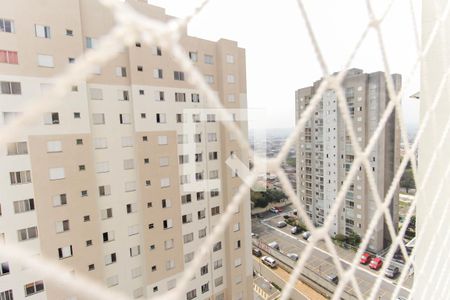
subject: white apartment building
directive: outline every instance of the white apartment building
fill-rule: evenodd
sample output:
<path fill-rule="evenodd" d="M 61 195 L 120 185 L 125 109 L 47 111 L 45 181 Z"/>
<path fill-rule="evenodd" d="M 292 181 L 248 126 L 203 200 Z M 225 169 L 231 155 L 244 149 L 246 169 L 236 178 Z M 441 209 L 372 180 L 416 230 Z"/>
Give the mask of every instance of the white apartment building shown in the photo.
<path fill-rule="evenodd" d="M 297 145 L 297 192 L 309 216 L 316 226 L 322 226 L 327 217 L 355 157 L 346 128 L 339 109 L 337 97 L 334 90 L 327 90 L 324 94 L 311 118 L 307 123 Z M 367 74 L 358 69 L 350 69 L 342 85 L 350 112 L 358 141 L 361 147 L 365 148 L 374 132 L 389 100 L 384 74 L 380 72 Z M 345 198 L 345 203 L 334 218 L 333 225 L 330 230 L 330 235 L 342 234 L 348 236 L 353 232 L 362 237 L 365 233 L 370 222 L 377 209 L 376 204 L 369 187 L 365 171 L 362 167 L 357 173 Z M 380 197 L 384 199 L 400 162 L 399 151 L 399 129 L 394 110 L 368 159 L 370 163 Z M 296 120 L 298 120 L 314 95 L 321 82 L 319 79 L 313 86 L 300 89 L 296 91 Z M 373 251 L 379 251 L 388 245 L 391 239 L 384 221 L 378 223 L 369 243 L 369 249 Z M 398 191 L 389 208 L 395 226 L 398 227 Z M 401 86 L 401 76 L 397 74 L 392 75 L 397 92 Z"/>
<path fill-rule="evenodd" d="M 19 244 L 33 254 L 52 258 L 108 287 L 119 290 L 132 298 L 153 297 L 176 287 L 178 278 L 189 265 L 200 245 L 216 224 L 242 182 L 224 162 L 231 153 L 246 163 L 248 156 L 208 108 L 205 96 L 189 83 L 187 76 L 173 60 L 169 52 L 157 45 L 147 46 L 137 40 L 134 46 L 126 48 L 105 66 L 93 66 L 91 79 L 74 84 L 59 106 L 46 113 L 9 140 L 0 142 L 0 237 L 3 243 Z M 4 126 L 20 114 L 24 106 L 34 101 L 52 86 L 53 79 L 80 56 L 96 47 L 99 38 L 109 32 L 114 25 L 113 16 L 107 8 L 93 0 L 64 0 L 10 1 L 0 0 L 0 126 Z M 224 234 L 217 242 L 189 285 L 185 299 L 252 299 L 252 266 L 250 250 L 250 201 L 243 201 Z M 245 50 L 238 47 L 236 42 L 223 39 L 213 42 L 182 34 L 181 43 L 194 64 L 203 74 L 226 108 L 231 109 L 246 108 Z M 0 284 L 0 299 L 85 299 L 63 287 L 42 279 L 37 272 L 7 261 L 1 261 Z M 127 0 L 128 4 L 144 15 L 162 21 L 170 20 L 164 9 L 150 5 L 141 0 Z M 236 124 L 246 133 L 248 122 L 236 120 Z M 201 183 L 201 189 L 184 188 L 190 183 Z M 194 122 L 194 133 L 186 133 L 185 126 Z"/>

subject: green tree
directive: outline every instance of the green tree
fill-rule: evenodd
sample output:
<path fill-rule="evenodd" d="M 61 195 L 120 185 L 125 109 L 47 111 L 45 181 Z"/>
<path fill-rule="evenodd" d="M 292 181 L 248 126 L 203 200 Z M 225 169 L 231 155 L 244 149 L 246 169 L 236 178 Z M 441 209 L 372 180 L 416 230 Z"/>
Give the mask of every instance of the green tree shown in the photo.
<path fill-rule="evenodd" d="M 413 174 L 412 169 L 405 169 L 400 181 L 400 187 L 405 188 L 407 193 L 409 192 L 409 189 L 414 189 L 416 188 Z"/>
<path fill-rule="evenodd" d="M 351 232 L 349 236 L 347 238 L 347 242 L 352 245 L 358 247 L 361 241 L 361 237 L 357 234 L 355 232 Z"/>

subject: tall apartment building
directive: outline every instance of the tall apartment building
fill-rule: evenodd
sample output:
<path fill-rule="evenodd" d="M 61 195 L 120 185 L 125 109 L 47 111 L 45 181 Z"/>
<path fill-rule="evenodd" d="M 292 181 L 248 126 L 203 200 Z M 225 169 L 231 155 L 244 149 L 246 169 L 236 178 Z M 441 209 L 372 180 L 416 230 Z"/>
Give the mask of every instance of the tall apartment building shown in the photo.
<path fill-rule="evenodd" d="M 344 122 L 338 107 L 338 101 L 335 91 L 327 90 L 320 101 L 311 118 L 307 123 L 297 145 L 297 192 L 309 216 L 316 226 L 321 226 L 328 215 L 340 188 L 345 179 L 355 157 Z M 350 69 L 342 84 L 358 141 L 361 147 L 365 148 L 374 132 L 389 100 L 384 73 L 378 72 L 368 74 L 358 69 Z M 362 237 L 365 233 L 377 207 L 369 187 L 364 169 L 360 167 L 346 196 L 345 201 L 334 218 L 333 225 L 329 230 L 329 235 L 343 234 L 347 236 L 354 232 Z M 399 128 L 393 112 L 387 123 L 369 157 L 370 164 L 376 183 L 379 195 L 384 199 L 399 163 Z M 296 90 L 296 119 L 298 120 L 310 102 L 321 82 L 321 79 L 311 86 Z M 387 246 L 391 239 L 384 221 L 378 223 L 369 243 L 369 250 L 378 251 Z M 397 229 L 398 222 L 398 193 L 396 192 L 389 209 Z M 397 74 L 392 76 L 397 92 L 401 86 L 401 76 Z"/>
<path fill-rule="evenodd" d="M 224 162 L 232 153 L 245 162 L 249 159 L 213 112 L 204 112 L 208 107 L 205 96 L 188 82 L 188 77 L 173 60 L 168 52 L 157 45 L 147 46 L 137 40 L 134 46 L 126 48 L 105 66 L 93 66 L 91 79 L 74 84 L 59 106 L 50 110 L 13 138 L 0 143 L 0 237 L 4 243 L 21 245 L 32 254 L 54 259 L 109 288 L 115 289 L 135 298 L 156 296 L 174 288 L 177 280 L 190 264 L 197 250 L 218 221 L 242 181 Z M 95 47 L 99 38 L 109 32 L 115 23 L 109 10 L 93 0 L 22 0 L 12 1 L 0 0 L 0 124 L 4 126 L 20 113 L 24 106 L 50 88 L 54 79 L 81 55 Z M 243 201 L 223 235 L 217 241 L 189 284 L 184 299 L 252 299 L 252 275 L 250 249 L 250 201 Z M 238 47 L 236 42 L 223 39 L 213 42 L 189 36 L 183 31 L 180 41 L 192 61 L 228 109 L 246 108 L 245 50 Z M 1 261 L 0 280 L 0 299 L 21 299 L 33 295 L 32 299 L 85 299 L 75 292 L 42 278 L 35 271 L 7 261 Z M 152 6 L 141 0 L 127 0 L 128 4 L 144 15 L 163 22 L 171 19 L 162 8 Z M 234 120 L 243 131 L 247 133 L 247 121 Z M 184 186 L 202 182 L 202 188 L 194 190 Z M 194 132 L 186 134 L 185 127 L 193 123 Z M 185 165 L 190 165 L 192 172 L 187 174 Z"/>

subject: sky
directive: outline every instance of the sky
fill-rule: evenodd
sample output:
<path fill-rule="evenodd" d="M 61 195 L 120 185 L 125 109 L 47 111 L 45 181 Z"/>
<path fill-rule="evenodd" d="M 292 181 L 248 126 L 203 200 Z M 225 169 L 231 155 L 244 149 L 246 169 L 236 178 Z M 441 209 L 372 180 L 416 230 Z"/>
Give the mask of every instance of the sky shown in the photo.
<path fill-rule="evenodd" d="M 322 71 L 307 31 L 304 20 L 296 0 L 211 0 L 203 10 L 190 22 L 187 34 L 214 41 L 223 38 L 237 41 L 239 46 L 246 49 L 247 97 L 250 117 L 249 128 L 292 128 L 295 124 L 295 90 L 309 85 L 322 77 Z M 304 6 L 329 72 L 341 71 L 369 21 L 365 0 L 303 0 Z M 420 80 L 419 68 L 412 77 L 410 75 L 417 56 L 417 44 L 409 1 L 394 1 L 392 8 L 382 24 L 382 31 L 390 72 L 402 74 L 404 85 L 411 78 L 402 100 L 407 126 L 416 127 L 419 119 L 419 101 L 408 98 L 419 90 Z M 371 30 L 362 44 L 350 66 L 372 72 L 384 70 L 380 48 L 375 31 Z M 199 1 L 191 0 L 150 0 L 149 3 L 165 8 L 167 14 L 180 17 L 188 14 L 198 5 Z M 387 0 L 375 0 L 375 15 L 380 15 L 391 1 Z M 420 32 L 420 0 L 412 0 L 418 29 Z M 258 111 L 258 116 L 252 117 L 252 110 Z M 262 110 L 268 118 L 260 118 Z"/>

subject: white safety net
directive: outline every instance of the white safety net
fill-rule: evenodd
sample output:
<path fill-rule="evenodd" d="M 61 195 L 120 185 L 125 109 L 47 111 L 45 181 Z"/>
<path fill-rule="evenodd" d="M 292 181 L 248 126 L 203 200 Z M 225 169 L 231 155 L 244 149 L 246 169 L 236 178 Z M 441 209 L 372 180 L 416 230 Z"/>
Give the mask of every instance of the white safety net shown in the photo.
<path fill-rule="evenodd" d="M 245 179 L 245 183 L 255 183 L 261 170 L 267 170 L 278 175 L 284 191 L 295 206 L 299 215 L 312 233 L 312 237 L 293 270 L 289 280 L 283 289 L 281 299 L 287 300 L 306 263 L 318 241 L 324 240 L 340 279 L 332 299 L 339 299 L 347 285 L 351 285 L 358 300 L 364 298 L 355 276 L 355 271 L 359 263 L 359 259 L 367 247 L 375 226 L 384 217 L 392 239 L 392 244 L 385 256 L 383 267 L 371 290 L 369 299 L 376 299 L 383 275 L 397 248 L 401 249 L 405 262 L 392 297 L 396 297 L 414 262 L 415 249 L 409 256 L 406 250 L 403 239 L 407 226 L 415 211 L 417 198 L 413 199 L 399 233 L 394 226 L 388 208 L 408 162 L 411 161 L 414 177 L 416 173 L 416 153 L 423 131 L 436 107 L 450 70 L 442 80 L 433 103 L 424 114 L 417 135 L 413 143 L 409 144 L 400 100 L 420 66 L 421 60 L 428 51 L 443 21 L 448 16 L 449 4 L 442 12 L 442 17 L 436 20 L 434 28 L 428 39 L 419 46 L 417 58 L 400 91 L 395 92 L 386 53 L 381 25 L 391 9 L 393 1 L 381 15 L 375 15 L 370 1 L 366 1 L 369 18 L 365 29 L 356 44 L 342 71 L 337 74 L 330 74 L 302 0 L 298 0 L 299 17 L 303 18 L 312 45 L 323 73 L 323 79 L 308 107 L 297 121 L 296 126 L 275 158 L 267 159 L 253 153 L 244 135 L 234 122 L 223 122 L 224 126 L 235 135 L 243 150 L 253 154 L 254 167 Z M 331 89 L 336 92 L 340 111 L 353 147 L 355 158 L 344 182 L 330 211 L 331 216 L 336 215 L 357 172 L 361 166 L 365 171 L 373 198 L 377 205 L 377 211 L 372 219 L 349 268 L 343 269 L 334 243 L 328 234 L 333 218 L 327 217 L 322 227 L 314 228 L 281 166 L 291 148 L 295 145 L 307 122 L 313 114 L 325 91 Z M 208 108 L 217 109 L 221 115 L 219 119 L 228 120 L 228 113 L 215 93 L 204 80 L 203 76 L 193 65 L 179 42 L 180 34 L 191 20 L 210 1 L 205 1 L 187 17 L 165 23 L 147 18 L 123 2 L 115 0 L 98 0 L 113 12 L 116 23 L 110 32 L 101 39 L 97 47 L 83 56 L 63 74 L 58 77 L 50 91 L 44 96 L 23 109 L 23 114 L 14 121 L 0 130 L 0 143 L 20 133 L 21 129 L 53 107 L 57 107 L 73 84 L 89 78 L 92 65 L 100 66 L 106 64 L 126 46 L 130 46 L 138 40 L 148 45 L 158 44 L 171 53 L 173 58 L 188 76 L 189 80 L 208 100 Z M 341 84 L 354 57 L 370 31 L 376 32 L 390 100 L 372 137 L 363 149 L 357 140 L 352 119 Z M 127 299 L 122 295 L 81 276 L 73 277 L 68 269 L 58 263 L 27 254 L 26 250 L 10 244 L 0 245 L 0 254 L 35 269 L 49 280 L 59 283 L 92 299 Z M 396 173 L 386 196 L 382 199 L 376 187 L 376 182 L 368 158 L 392 113 L 394 112 L 401 130 L 401 140 L 405 149 L 404 157 Z M 198 250 L 194 259 L 178 281 L 175 289 L 157 298 L 178 300 L 184 298 L 190 280 L 200 266 L 204 257 L 211 251 L 214 243 L 224 231 L 237 207 L 248 192 L 249 186 L 243 183 L 217 224 Z M 417 184 L 417 195 L 430 177 L 430 173 L 437 161 L 435 156 L 428 165 L 422 182 Z M 414 8 L 410 0 L 413 26 L 418 45 L 420 45 Z M 450 121 L 447 127 L 443 129 L 445 137 L 450 129 Z M 435 149 L 441 149 L 444 142 L 443 138 Z M 426 227 L 431 220 L 427 218 L 422 226 Z M 431 201 L 430 211 L 433 211 L 435 201 Z M 450 164 L 446 173 L 450 172 Z"/>

